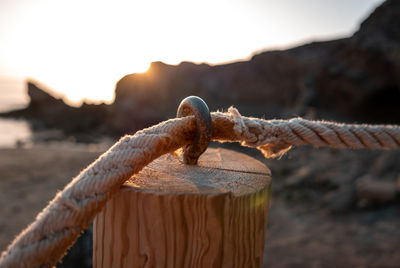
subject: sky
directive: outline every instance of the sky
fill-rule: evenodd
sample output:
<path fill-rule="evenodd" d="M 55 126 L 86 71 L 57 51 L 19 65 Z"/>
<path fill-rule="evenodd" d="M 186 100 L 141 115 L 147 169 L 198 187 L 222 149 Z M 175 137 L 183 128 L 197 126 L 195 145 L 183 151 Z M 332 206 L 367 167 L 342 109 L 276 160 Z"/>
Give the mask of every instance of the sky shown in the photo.
<path fill-rule="evenodd" d="M 116 0 L 112 1 L 92 0 L 0 0 L 0 80 L 33 78 L 67 98 L 69 103 L 78 103 L 83 99 L 94 101 L 112 101 L 115 84 L 120 78 L 127 74 L 146 71 L 152 61 L 162 61 L 169 64 L 177 64 L 183 61 L 203 62 L 215 64 L 249 59 L 255 53 L 270 49 L 283 49 L 314 40 L 325 40 L 349 36 L 358 29 L 359 24 L 384 0 L 204 0 L 200 1 L 182 0 Z"/>

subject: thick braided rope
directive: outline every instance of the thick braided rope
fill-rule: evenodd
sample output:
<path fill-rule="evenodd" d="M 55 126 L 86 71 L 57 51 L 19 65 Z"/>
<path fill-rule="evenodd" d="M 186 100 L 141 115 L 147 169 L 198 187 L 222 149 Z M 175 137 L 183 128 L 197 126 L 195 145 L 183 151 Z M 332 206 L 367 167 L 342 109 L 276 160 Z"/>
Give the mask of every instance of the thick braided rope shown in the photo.
<path fill-rule="evenodd" d="M 106 202 L 125 181 L 155 159 L 163 154 L 174 151 L 187 144 L 195 137 L 195 122 L 193 116 L 166 121 L 147 129 L 138 132 L 132 136 L 125 136 L 70 182 L 49 204 L 37 217 L 35 221 L 20 233 L 0 258 L 0 267 L 50 267 L 58 262 L 84 229 L 88 227 L 90 223 Z M 290 120 L 265 120 L 253 118 L 242 117 L 236 109 L 230 108 L 228 113 L 212 113 L 213 127 L 213 139 L 222 142 L 240 142 L 245 146 L 256 147 L 262 151 L 266 157 L 276 157 L 289 150 L 292 146 L 310 144 L 317 146 L 328 146 L 336 148 L 400 149 L 400 126 L 347 125 L 327 122 L 315 122 L 304 120 L 299 118 Z"/>
<path fill-rule="evenodd" d="M 387 149 L 391 150 L 400 148 L 400 127 L 392 125 L 341 124 L 333 122 L 321 121 L 311 121 L 300 118 L 296 118 L 289 120 L 266 120 L 255 118 L 242 117 L 235 108 L 230 108 L 227 114 L 213 113 L 213 119 L 229 115 L 234 122 L 233 128 L 237 141 L 241 142 L 243 146 L 256 147 L 262 151 L 266 158 L 276 157 L 284 153 L 293 146 L 297 146 L 310 144 L 316 147 L 326 146 L 335 148 L 370 149 Z M 228 135 L 223 135 L 222 140 L 226 139 Z"/>

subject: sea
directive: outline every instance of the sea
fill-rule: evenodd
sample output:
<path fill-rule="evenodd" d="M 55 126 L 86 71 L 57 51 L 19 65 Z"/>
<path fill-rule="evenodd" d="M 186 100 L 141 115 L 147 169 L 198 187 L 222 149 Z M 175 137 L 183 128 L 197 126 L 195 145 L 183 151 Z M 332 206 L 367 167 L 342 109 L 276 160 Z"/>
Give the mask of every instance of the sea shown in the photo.
<path fill-rule="evenodd" d="M 29 102 L 29 98 L 27 94 L 26 82 L 23 79 L 11 77 L 0 77 L 0 112 L 4 112 L 23 108 L 27 106 Z M 8 119 L 0 117 L 0 148 L 12 148 L 25 143 L 30 143 L 32 136 L 32 132 L 29 124 L 30 123 L 23 119 Z"/>

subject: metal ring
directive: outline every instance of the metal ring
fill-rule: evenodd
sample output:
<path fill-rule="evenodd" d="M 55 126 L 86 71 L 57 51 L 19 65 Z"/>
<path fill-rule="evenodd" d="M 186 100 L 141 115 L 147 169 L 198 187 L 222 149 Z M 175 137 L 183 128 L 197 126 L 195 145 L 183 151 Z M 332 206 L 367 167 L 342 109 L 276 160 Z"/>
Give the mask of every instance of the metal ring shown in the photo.
<path fill-rule="evenodd" d="M 184 163 L 193 165 L 197 163 L 199 157 L 207 148 L 210 142 L 212 134 L 212 121 L 209 109 L 206 103 L 200 98 L 196 96 L 189 96 L 182 100 L 178 108 L 177 113 L 177 117 L 184 117 L 190 115 L 194 115 L 196 122 L 196 135 L 193 143 L 186 145 L 183 150 L 183 155 Z"/>

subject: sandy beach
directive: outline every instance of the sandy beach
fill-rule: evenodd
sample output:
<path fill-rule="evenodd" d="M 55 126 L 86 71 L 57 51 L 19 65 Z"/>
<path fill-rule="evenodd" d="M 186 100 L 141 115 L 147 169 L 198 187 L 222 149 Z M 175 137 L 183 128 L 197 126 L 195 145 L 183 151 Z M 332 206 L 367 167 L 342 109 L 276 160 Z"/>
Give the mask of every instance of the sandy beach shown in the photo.
<path fill-rule="evenodd" d="M 363 157 L 366 152 L 356 151 L 349 152 L 319 149 L 299 148 L 290 153 L 281 160 L 264 160 L 258 151 L 247 149 L 241 149 L 246 153 L 265 162 L 272 170 L 273 182 L 272 206 L 269 213 L 264 267 L 289 267 L 293 264 L 297 267 L 331 267 L 328 265 L 346 267 L 395 267 L 400 261 L 400 255 L 397 250 L 400 245 L 399 237 L 400 213 L 397 201 L 365 208 L 353 207 L 341 212 L 332 212 L 332 206 L 342 205 L 345 196 L 334 197 L 338 199 L 332 204 L 330 192 L 311 184 L 317 177 L 320 185 L 324 179 L 343 180 L 350 170 L 365 170 L 366 173 L 373 174 L 380 168 L 398 173 L 397 169 L 390 168 L 389 159 L 398 158 L 398 152 L 375 152 Z M 78 173 L 108 148 L 104 145 L 81 145 L 63 142 L 24 148 L 0 149 L 0 249 L 3 250 L 22 229 L 26 227 L 54 196 L 60 190 Z M 64 261 L 64 267 L 74 267 Z M 337 155 L 336 160 L 332 161 L 332 155 Z M 304 181 L 298 177 L 303 173 Z M 238 145 L 230 148 L 239 149 Z M 304 169 L 299 173 L 301 165 Z M 319 169 L 321 173 L 313 173 Z M 391 164 L 396 165 L 396 160 Z M 365 168 L 370 164 L 370 169 Z"/>
<path fill-rule="evenodd" d="M 91 148 L 88 146 L 78 146 L 69 144 L 55 145 L 49 146 L 39 146 L 31 148 L 21 149 L 0 149 L 0 209 L 0 251 L 4 250 L 16 235 L 31 222 L 33 221 L 35 217 L 47 204 L 55 195 L 57 191 L 62 190 L 64 186 L 86 166 L 100 155 L 99 148 Z"/>

